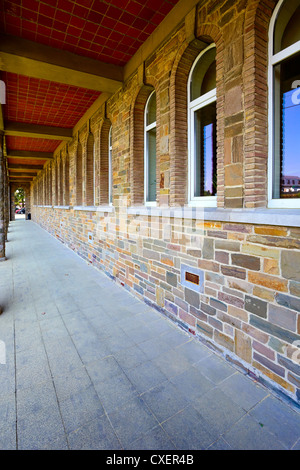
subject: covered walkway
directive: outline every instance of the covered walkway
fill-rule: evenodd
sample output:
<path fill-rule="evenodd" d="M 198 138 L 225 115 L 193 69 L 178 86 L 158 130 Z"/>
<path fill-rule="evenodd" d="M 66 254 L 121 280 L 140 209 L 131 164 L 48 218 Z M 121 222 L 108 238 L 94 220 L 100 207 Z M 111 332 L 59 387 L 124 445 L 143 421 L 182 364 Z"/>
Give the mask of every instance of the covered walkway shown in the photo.
<path fill-rule="evenodd" d="M 10 224 L 7 247 L 7 261 L 0 263 L 0 300 L 4 308 L 0 321 L 0 337 L 2 349 L 0 368 L 0 449 L 107 449 L 111 450 L 134 449 L 172 450 L 207 449 L 300 449 L 300 414 L 288 402 L 283 402 L 177 327 L 157 312 L 133 297 L 103 274 L 89 266 L 76 255 L 31 221 L 17 220 Z"/>

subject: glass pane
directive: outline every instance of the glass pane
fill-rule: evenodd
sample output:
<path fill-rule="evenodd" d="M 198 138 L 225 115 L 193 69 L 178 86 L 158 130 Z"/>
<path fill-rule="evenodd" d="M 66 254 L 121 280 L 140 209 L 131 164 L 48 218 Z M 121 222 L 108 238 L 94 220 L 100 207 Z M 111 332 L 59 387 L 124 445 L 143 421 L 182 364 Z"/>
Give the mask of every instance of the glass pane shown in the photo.
<path fill-rule="evenodd" d="M 155 122 L 156 120 L 156 93 L 154 92 L 151 96 L 148 103 L 146 114 L 146 124 L 147 126 Z"/>
<path fill-rule="evenodd" d="M 148 183 L 147 192 L 147 201 L 152 202 L 156 201 L 156 127 L 147 132 L 147 149 L 148 153 L 147 170 L 147 185 Z"/>
<path fill-rule="evenodd" d="M 212 48 L 206 52 L 203 56 L 201 56 L 193 71 L 190 84 L 190 101 L 192 101 L 206 93 L 216 88 L 216 64 L 215 60 L 216 56 L 216 49 Z"/>
<path fill-rule="evenodd" d="M 216 103 L 214 102 L 198 110 L 194 113 L 195 133 L 195 165 L 194 169 L 195 173 L 194 184 L 194 197 L 207 196 L 212 196 L 216 195 L 216 185 L 217 181 L 216 168 Z"/>
<path fill-rule="evenodd" d="M 280 10 L 275 24 L 274 35 L 274 54 L 275 54 L 288 47 L 300 40 L 300 30 L 299 26 L 300 18 L 300 0 L 286 0 L 283 4 Z"/>
<path fill-rule="evenodd" d="M 277 185 L 280 185 L 280 198 L 291 198 L 300 197 L 300 141 L 299 137 L 300 125 L 300 88 L 296 87 L 300 85 L 300 69 L 299 65 L 300 57 L 300 53 L 287 60 L 275 68 L 277 72 L 278 77 L 280 72 L 280 95 L 278 92 L 277 100 L 280 100 L 280 114 L 281 118 L 277 125 L 277 136 L 275 137 L 280 143 L 280 160 L 277 159 L 277 175 L 278 173 Z"/>

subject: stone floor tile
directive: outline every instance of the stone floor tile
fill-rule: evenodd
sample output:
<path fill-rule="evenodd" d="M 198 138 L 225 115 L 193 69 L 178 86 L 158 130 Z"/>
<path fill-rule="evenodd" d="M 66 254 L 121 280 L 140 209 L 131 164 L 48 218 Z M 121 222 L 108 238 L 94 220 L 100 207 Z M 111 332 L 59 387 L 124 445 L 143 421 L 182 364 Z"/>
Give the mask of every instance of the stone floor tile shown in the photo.
<path fill-rule="evenodd" d="M 273 397 L 269 396 L 259 403 L 248 412 L 254 418 L 266 429 L 288 448 L 292 448 L 300 438 L 300 414 L 295 414 L 295 412 L 287 409 L 286 405 Z"/>
<path fill-rule="evenodd" d="M 26 415 L 26 417 L 19 419 L 17 423 L 18 449 L 21 450 L 28 450 L 51 449 L 53 448 L 53 443 L 58 440 L 66 442 L 64 428 L 58 408 L 48 407 L 37 413 Z"/>
<path fill-rule="evenodd" d="M 164 382 L 167 377 L 153 361 L 146 361 L 132 369 L 127 370 L 126 373 L 128 377 L 140 394 Z"/>
<path fill-rule="evenodd" d="M 192 366 L 181 373 L 170 378 L 170 380 L 178 391 L 191 402 L 213 389 L 214 385 L 211 381 L 206 378 L 196 367 Z"/>
<path fill-rule="evenodd" d="M 248 377 L 238 372 L 234 373 L 236 374 L 231 375 L 218 385 L 220 389 L 236 403 L 244 409 L 248 411 L 254 406 L 258 403 L 270 393 L 263 387 L 255 383 Z M 224 364 L 224 365 L 226 369 L 226 364 Z"/>
<path fill-rule="evenodd" d="M 179 412 L 189 405 L 189 401 L 185 398 L 171 382 L 166 381 L 144 393 L 141 396 L 147 405 L 160 423 L 165 421 Z"/>
<path fill-rule="evenodd" d="M 67 433 L 74 431 L 80 427 L 95 419 L 97 419 L 104 415 L 104 409 L 93 386 L 81 390 L 78 392 L 71 395 L 66 399 L 60 402 L 60 410 L 64 424 L 65 429 Z"/>
<path fill-rule="evenodd" d="M 217 388 L 213 388 L 203 395 L 193 400 L 193 406 L 200 414 L 210 426 L 210 429 L 214 429 L 215 433 L 220 436 L 233 426 L 236 422 L 244 416 L 246 412 L 234 402 L 223 392 Z"/>
<path fill-rule="evenodd" d="M 249 415 L 245 415 L 242 419 L 237 422 L 232 428 L 223 435 L 224 440 L 231 446 L 233 450 L 283 450 L 287 449 L 283 445 L 274 435 L 269 432 Z"/>
<path fill-rule="evenodd" d="M 126 448 L 143 433 L 147 433 L 159 424 L 143 400 L 139 397 L 134 397 L 123 406 L 114 411 L 109 412 L 108 415 L 114 429 L 123 447 Z"/>
<path fill-rule="evenodd" d="M 108 419 L 104 414 L 102 416 L 84 425 L 70 433 L 67 436 L 70 450 L 121 450 L 122 448 Z"/>
<path fill-rule="evenodd" d="M 212 434 L 210 427 L 196 410 L 190 405 L 163 423 L 162 424 L 163 429 L 165 430 L 177 449 L 184 450 L 203 450 L 209 447 L 212 443 L 216 441 L 217 437 L 216 435 Z"/>
<path fill-rule="evenodd" d="M 135 398 L 138 394 L 136 389 L 125 373 L 122 373 L 106 379 L 105 381 L 99 382 L 94 383 L 94 386 L 101 402 L 106 412 L 110 413 L 120 409 L 126 405 L 130 401 Z"/>
<path fill-rule="evenodd" d="M 223 381 L 227 378 L 236 373 L 236 369 L 235 369 L 229 364 L 224 362 L 224 360 L 214 354 L 212 354 L 204 359 L 196 363 L 195 367 L 199 369 L 203 375 L 207 377 L 210 380 L 216 385 Z"/>
<path fill-rule="evenodd" d="M 163 429 L 159 425 L 148 432 L 149 433 L 144 433 L 137 439 L 126 446 L 125 450 L 160 450 L 164 451 L 169 450 L 176 450 L 176 448 L 167 435 Z"/>

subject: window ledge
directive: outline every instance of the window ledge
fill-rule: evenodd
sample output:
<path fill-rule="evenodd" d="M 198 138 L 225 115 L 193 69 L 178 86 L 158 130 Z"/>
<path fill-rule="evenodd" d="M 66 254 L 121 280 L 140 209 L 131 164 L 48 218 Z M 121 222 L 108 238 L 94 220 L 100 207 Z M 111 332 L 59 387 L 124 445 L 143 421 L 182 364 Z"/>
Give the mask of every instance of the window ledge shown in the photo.
<path fill-rule="evenodd" d="M 58 205 L 53 206 L 54 209 L 59 209 L 70 210 L 70 206 Z M 53 207 L 51 206 L 43 206 L 46 207 Z"/>
<path fill-rule="evenodd" d="M 114 212 L 114 207 L 109 205 L 105 205 L 101 206 L 74 206 L 73 209 L 78 211 L 97 212 Z"/>
<path fill-rule="evenodd" d="M 256 224 L 282 226 L 300 227 L 300 209 L 269 209 L 265 208 L 247 209 L 234 209 L 190 207 L 191 206 L 179 207 L 151 207 L 143 206 L 141 207 L 132 207 L 128 208 L 128 214 L 133 215 L 143 215 L 159 217 L 197 219 L 236 223 Z"/>

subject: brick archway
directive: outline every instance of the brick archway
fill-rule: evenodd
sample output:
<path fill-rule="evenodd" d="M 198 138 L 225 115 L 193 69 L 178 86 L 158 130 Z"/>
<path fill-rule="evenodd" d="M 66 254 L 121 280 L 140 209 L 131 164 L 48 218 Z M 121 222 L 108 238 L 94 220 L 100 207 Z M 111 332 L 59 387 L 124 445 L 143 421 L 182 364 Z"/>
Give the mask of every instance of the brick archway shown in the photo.
<path fill-rule="evenodd" d="M 197 37 L 189 43 L 184 43 L 178 52 L 171 74 L 170 83 L 170 146 L 171 152 L 170 171 L 171 175 L 170 182 L 170 204 L 173 206 L 184 206 L 188 201 L 188 148 L 187 101 L 187 87 L 189 74 L 193 63 L 201 51 L 205 49 L 210 43 L 215 43 L 217 52 L 217 96 L 222 96 L 223 92 L 223 56 L 222 37 L 218 27 L 213 25 L 200 24 L 200 20 L 196 30 Z M 223 144 L 223 139 L 224 128 L 223 119 L 224 115 L 223 104 L 223 100 L 217 100 L 218 154 L 218 179 L 221 191 L 218 194 L 218 199 L 221 200 L 223 181 L 223 165 L 221 148 Z"/>

